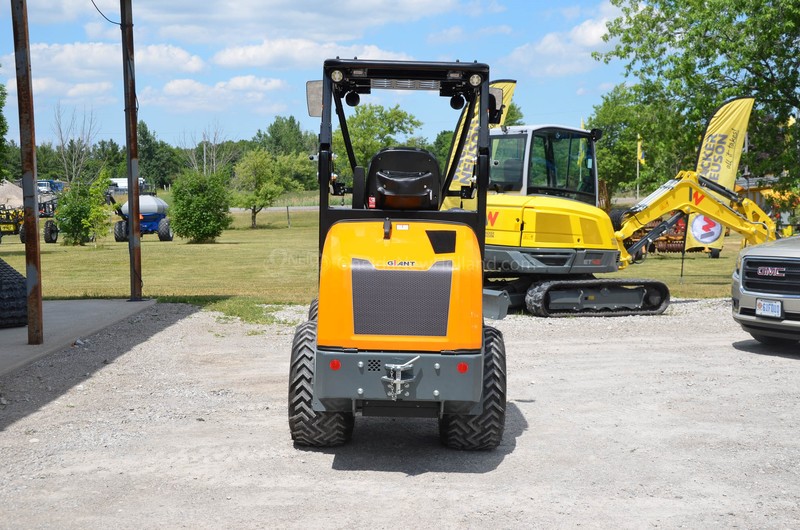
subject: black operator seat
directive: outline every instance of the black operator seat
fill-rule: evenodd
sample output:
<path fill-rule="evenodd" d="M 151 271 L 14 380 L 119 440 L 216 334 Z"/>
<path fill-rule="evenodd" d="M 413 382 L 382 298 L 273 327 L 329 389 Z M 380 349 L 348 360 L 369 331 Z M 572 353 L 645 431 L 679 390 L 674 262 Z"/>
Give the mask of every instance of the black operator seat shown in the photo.
<path fill-rule="evenodd" d="M 443 184 L 438 162 L 435 156 L 427 150 L 408 147 L 394 147 L 381 150 L 371 159 L 366 179 L 367 208 L 411 210 L 439 210 L 443 197 Z"/>

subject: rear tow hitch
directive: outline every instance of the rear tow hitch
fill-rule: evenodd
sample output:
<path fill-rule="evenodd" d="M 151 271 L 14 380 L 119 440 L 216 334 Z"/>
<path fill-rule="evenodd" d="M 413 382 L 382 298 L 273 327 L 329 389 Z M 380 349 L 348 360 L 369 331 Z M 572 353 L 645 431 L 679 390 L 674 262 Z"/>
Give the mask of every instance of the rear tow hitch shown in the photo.
<path fill-rule="evenodd" d="M 421 357 L 419 355 L 402 364 L 386 364 L 385 367 L 388 375 L 382 377 L 381 379 L 387 386 L 387 395 L 394 401 L 403 396 L 409 396 L 409 390 L 410 384 L 417 378 L 410 372 L 413 368 L 413 363 Z"/>

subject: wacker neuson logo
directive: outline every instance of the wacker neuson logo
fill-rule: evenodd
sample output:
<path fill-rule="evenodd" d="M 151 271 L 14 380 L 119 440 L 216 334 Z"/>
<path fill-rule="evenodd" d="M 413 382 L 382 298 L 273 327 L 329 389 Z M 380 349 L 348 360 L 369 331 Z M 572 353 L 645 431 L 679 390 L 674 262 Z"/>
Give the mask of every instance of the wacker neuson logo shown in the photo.
<path fill-rule="evenodd" d="M 785 277 L 785 267 L 767 267 L 763 266 L 757 268 L 757 276 L 776 277 Z"/>

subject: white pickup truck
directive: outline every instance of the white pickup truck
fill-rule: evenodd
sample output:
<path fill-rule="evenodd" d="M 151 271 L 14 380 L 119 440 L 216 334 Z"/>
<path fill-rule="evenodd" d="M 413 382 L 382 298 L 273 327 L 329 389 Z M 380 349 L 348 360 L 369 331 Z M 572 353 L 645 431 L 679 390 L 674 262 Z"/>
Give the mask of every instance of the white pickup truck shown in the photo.
<path fill-rule="evenodd" d="M 731 292 L 733 318 L 760 343 L 771 345 L 793 345 L 800 341 L 800 235 L 744 248 L 740 253 L 734 273 Z"/>

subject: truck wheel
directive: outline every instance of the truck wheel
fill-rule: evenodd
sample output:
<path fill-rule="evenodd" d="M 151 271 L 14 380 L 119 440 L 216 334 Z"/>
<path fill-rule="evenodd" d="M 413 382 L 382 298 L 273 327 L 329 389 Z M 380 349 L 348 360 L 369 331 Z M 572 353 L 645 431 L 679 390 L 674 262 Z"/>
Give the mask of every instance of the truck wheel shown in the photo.
<path fill-rule="evenodd" d="M 296 331 L 292 348 L 289 377 L 288 408 L 289 426 L 292 438 L 297 445 L 322 447 L 340 445 L 350 440 L 354 424 L 354 415 L 350 412 L 317 412 L 312 409 L 314 369 L 316 338 L 316 322 L 307 321 L 299 326 Z"/>
<path fill-rule="evenodd" d="M 116 242 L 124 242 L 128 240 L 127 225 L 127 221 L 123 220 L 117 221 L 114 225 L 114 237 Z"/>
<path fill-rule="evenodd" d="M 502 440 L 505 423 L 506 399 L 506 363 L 503 336 L 497 329 L 486 326 L 484 330 L 484 366 L 482 400 L 483 411 L 478 415 L 445 414 L 439 421 L 440 438 L 443 444 L 454 449 L 471 450 L 484 450 L 496 448 Z"/>
<path fill-rule="evenodd" d="M 158 236 L 160 241 L 172 241 L 174 236 L 173 232 L 171 228 L 169 219 L 164 218 L 159 221 L 157 230 Z"/>
<path fill-rule="evenodd" d="M 721 249 L 715 248 L 711 248 L 709 252 L 709 258 L 714 259 L 720 259 Z"/>
<path fill-rule="evenodd" d="M 25 235 L 25 229 L 24 225 L 21 225 L 19 229 L 19 238 L 21 243 L 24 244 L 25 244 L 26 240 Z"/>
<path fill-rule="evenodd" d="M 776 346 L 790 346 L 794 345 L 799 341 L 792 339 L 784 338 L 758 334 L 754 333 L 750 333 L 753 338 L 760 343 L 765 345 Z"/>
<path fill-rule="evenodd" d="M 59 230 L 56 224 L 53 220 L 47 220 L 45 223 L 43 233 L 44 231 L 44 239 L 45 243 L 56 243 L 58 239 Z"/>

